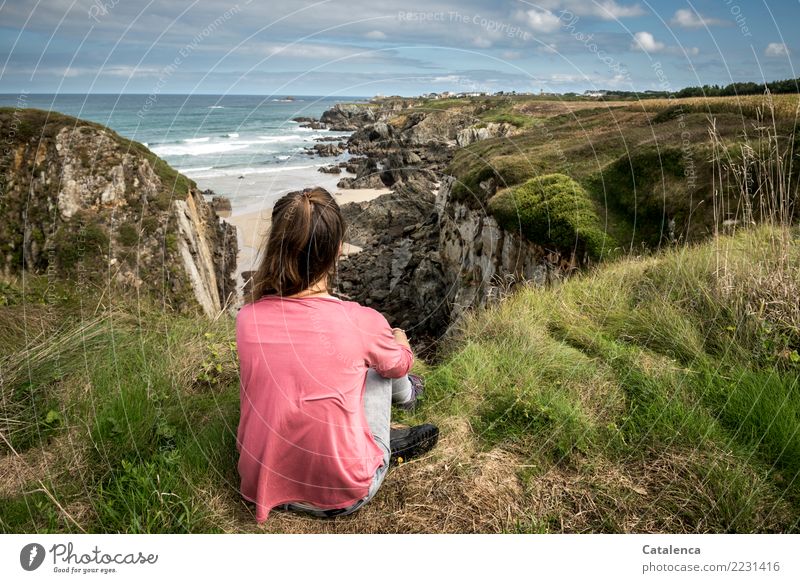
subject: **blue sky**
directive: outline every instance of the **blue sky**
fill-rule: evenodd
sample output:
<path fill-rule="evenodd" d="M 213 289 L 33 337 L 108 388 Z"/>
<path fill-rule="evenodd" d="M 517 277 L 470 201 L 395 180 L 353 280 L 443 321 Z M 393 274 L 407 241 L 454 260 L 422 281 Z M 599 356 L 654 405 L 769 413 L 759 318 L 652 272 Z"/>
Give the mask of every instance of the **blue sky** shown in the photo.
<path fill-rule="evenodd" d="M 688 85 L 719 84 L 749 80 L 761 81 L 799 77 L 791 60 L 800 48 L 800 1 L 729 0 L 653 1 L 624 0 L 454 1 L 335 0 L 319 1 L 291 0 L 158 0 L 0 0 L 0 93 L 36 92 L 107 93 L 227 93 L 368 96 L 379 94 L 414 95 L 430 91 L 583 91 L 589 89 L 676 90 Z"/>

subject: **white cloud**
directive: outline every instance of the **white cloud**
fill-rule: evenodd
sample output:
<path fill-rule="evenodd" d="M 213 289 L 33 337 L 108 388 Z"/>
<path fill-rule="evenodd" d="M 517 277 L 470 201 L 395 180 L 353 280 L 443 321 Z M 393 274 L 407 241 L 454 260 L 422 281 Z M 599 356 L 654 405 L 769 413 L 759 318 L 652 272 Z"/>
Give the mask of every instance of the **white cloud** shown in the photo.
<path fill-rule="evenodd" d="M 787 46 L 783 43 L 769 43 L 764 52 L 765 56 L 770 57 L 779 57 L 788 56 L 789 50 Z"/>
<path fill-rule="evenodd" d="M 609 20 L 639 16 L 643 15 L 646 13 L 639 4 L 625 5 L 618 4 L 615 0 L 602 0 L 598 2 L 586 2 L 587 8 L 591 9 L 592 14 L 602 19 Z"/>
<path fill-rule="evenodd" d="M 614 0 L 537 0 L 537 5 L 550 10 L 556 14 L 567 18 L 571 16 L 598 18 L 605 20 L 614 20 L 645 15 L 646 12 L 639 3 L 627 4 L 622 4 Z"/>
<path fill-rule="evenodd" d="M 459 75 L 453 74 L 442 76 L 436 76 L 431 78 L 431 82 L 438 83 L 457 83 L 455 84 L 462 83 L 463 78 Z"/>
<path fill-rule="evenodd" d="M 386 38 L 386 34 L 383 32 L 378 30 L 374 30 L 366 33 L 365 36 L 366 38 L 376 40 L 381 40 Z"/>
<path fill-rule="evenodd" d="M 482 48 L 488 48 L 492 46 L 492 41 L 482 36 L 478 36 L 473 38 L 472 43 L 475 47 Z"/>
<path fill-rule="evenodd" d="M 395 51 L 380 51 L 357 46 L 310 43 L 303 43 L 283 44 L 271 42 L 261 43 L 251 42 L 239 52 L 243 54 L 264 55 L 277 61 L 284 59 L 330 62 L 335 61 L 346 61 L 350 63 L 397 63 L 399 58 Z"/>
<path fill-rule="evenodd" d="M 520 51 L 519 51 L 508 50 L 501 53 L 501 57 L 506 60 L 515 60 L 521 58 L 522 55 Z"/>
<path fill-rule="evenodd" d="M 656 41 L 654 37 L 650 32 L 643 31 L 635 33 L 634 40 L 631 44 L 631 49 L 637 50 L 641 50 L 645 52 L 658 52 L 663 51 L 666 47 L 663 43 Z"/>
<path fill-rule="evenodd" d="M 312 59 L 335 59 L 346 58 L 354 55 L 357 51 L 352 48 L 334 45 L 325 45 L 319 44 L 301 43 L 291 44 L 267 43 L 260 48 L 270 56 L 279 56 L 285 58 Z"/>
<path fill-rule="evenodd" d="M 728 22 L 723 20 L 706 17 L 690 9 L 680 9 L 675 12 L 671 21 L 672 24 L 685 28 L 701 28 L 706 26 L 723 25 L 729 24 Z"/>
<path fill-rule="evenodd" d="M 552 84 L 561 86 L 571 84 L 589 85 L 595 88 L 622 87 L 630 87 L 630 79 L 622 74 L 616 74 L 609 77 L 592 73 L 582 74 L 556 73 L 548 76 L 545 80 Z"/>
<path fill-rule="evenodd" d="M 652 33 L 644 31 L 635 33 L 634 40 L 630 46 L 631 50 L 638 51 L 642 51 L 648 53 L 665 53 L 678 55 L 693 56 L 699 55 L 700 51 L 698 47 L 687 47 L 668 45 L 662 42 L 656 40 Z"/>
<path fill-rule="evenodd" d="M 642 16 L 646 13 L 639 3 L 629 4 L 621 4 L 615 0 L 536 0 L 536 5 L 548 10 L 562 18 L 567 20 L 573 16 L 592 18 L 599 18 L 603 20 L 615 20 L 623 18 L 631 18 L 635 16 Z"/>
<path fill-rule="evenodd" d="M 551 12 L 547 10 L 530 9 L 526 12 L 528 25 L 534 30 L 538 32 L 552 32 L 560 28 L 561 22 L 559 18 Z"/>
<path fill-rule="evenodd" d="M 152 67 L 146 67 L 131 65 L 107 65 L 99 69 L 88 67 L 78 67 L 74 66 L 62 67 L 40 67 L 35 73 L 40 74 L 62 76 L 66 78 L 72 78 L 85 76 L 116 77 L 126 78 L 147 77 L 154 77 L 164 73 L 164 68 Z"/>

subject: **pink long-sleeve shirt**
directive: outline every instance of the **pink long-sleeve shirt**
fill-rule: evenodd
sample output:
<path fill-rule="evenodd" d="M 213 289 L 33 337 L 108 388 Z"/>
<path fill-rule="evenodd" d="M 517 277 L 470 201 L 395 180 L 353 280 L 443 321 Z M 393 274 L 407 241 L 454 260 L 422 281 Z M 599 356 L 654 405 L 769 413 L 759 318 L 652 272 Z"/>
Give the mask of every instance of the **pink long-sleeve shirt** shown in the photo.
<path fill-rule="evenodd" d="M 241 381 L 240 389 L 241 411 L 237 440 L 242 497 L 256 504 L 256 520 L 263 523 L 274 506 L 291 502 L 306 502 L 324 509 L 347 507 L 367 495 L 374 473 L 382 463 L 382 452 L 375 442 L 365 417 L 363 402 L 367 369 L 373 366 L 383 377 L 398 378 L 408 373 L 413 363 L 412 351 L 395 341 L 389 324 L 379 312 L 355 303 L 331 297 L 282 298 L 275 296 L 266 296 L 240 309 L 235 322 Z"/>

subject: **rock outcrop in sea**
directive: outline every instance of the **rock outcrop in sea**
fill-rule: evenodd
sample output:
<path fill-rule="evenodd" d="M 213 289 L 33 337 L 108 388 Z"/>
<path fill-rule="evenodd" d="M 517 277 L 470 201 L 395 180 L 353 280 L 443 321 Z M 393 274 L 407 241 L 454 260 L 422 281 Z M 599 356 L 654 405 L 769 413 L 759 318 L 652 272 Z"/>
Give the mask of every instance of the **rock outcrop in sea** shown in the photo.
<path fill-rule="evenodd" d="M 0 164 L 0 269 L 6 277 L 26 271 L 68 279 L 98 291 L 149 294 L 173 310 L 184 311 L 200 308 L 206 315 L 215 316 L 234 299 L 237 246 L 235 227 L 223 222 L 192 181 L 178 173 L 141 144 L 127 140 L 106 127 L 64 115 L 32 109 L 0 109 L 0 135 L 3 143 Z"/>

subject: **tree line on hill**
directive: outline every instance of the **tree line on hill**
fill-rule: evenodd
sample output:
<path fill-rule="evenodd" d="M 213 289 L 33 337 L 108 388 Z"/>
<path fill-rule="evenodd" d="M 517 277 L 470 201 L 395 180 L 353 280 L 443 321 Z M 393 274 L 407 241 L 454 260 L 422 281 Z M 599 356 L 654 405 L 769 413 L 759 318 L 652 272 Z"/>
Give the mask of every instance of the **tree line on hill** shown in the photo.
<path fill-rule="evenodd" d="M 737 96 L 763 94 L 768 89 L 772 94 L 787 93 L 800 93 L 800 78 L 795 78 L 764 83 L 748 82 L 735 82 L 723 86 L 715 84 L 714 85 L 692 86 L 684 88 L 674 93 L 666 91 L 648 91 L 642 92 L 611 90 L 603 91 L 602 98 L 607 100 L 675 97 L 676 98 L 699 97 Z"/>

